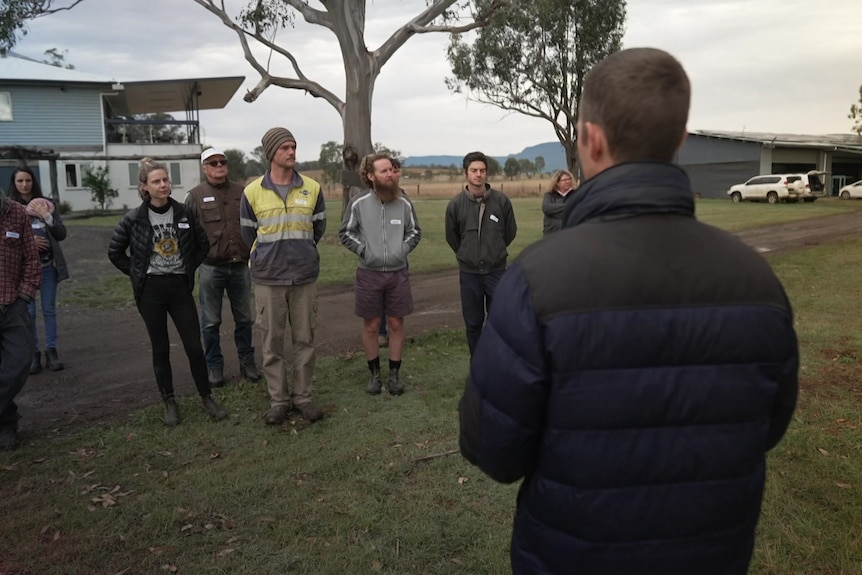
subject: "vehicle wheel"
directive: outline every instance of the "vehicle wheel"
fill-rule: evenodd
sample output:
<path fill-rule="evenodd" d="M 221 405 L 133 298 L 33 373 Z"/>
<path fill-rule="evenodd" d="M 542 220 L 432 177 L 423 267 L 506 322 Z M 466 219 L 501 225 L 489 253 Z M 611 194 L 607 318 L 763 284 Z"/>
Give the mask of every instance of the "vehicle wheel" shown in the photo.
<path fill-rule="evenodd" d="M 844 200 L 848 200 L 850 199 L 850 195 L 848 191 L 847 192 L 846 190 L 841 193 L 840 198 Z"/>
<path fill-rule="evenodd" d="M 769 191 L 767 195 L 767 199 L 768 203 L 773 204 L 778 204 L 779 202 L 779 198 L 777 193 L 773 191 Z"/>
<path fill-rule="evenodd" d="M 739 203 L 742 201 L 742 197 L 740 193 L 739 192 L 735 192 L 731 194 L 731 201 L 734 203 Z"/>
<path fill-rule="evenodd" d="M 806 203 L 811 203 L 815 201 L 816 201 L 817 198 L 815 197 L 806 197 L 808 198 L 803 198 L 803 201 Z"/>

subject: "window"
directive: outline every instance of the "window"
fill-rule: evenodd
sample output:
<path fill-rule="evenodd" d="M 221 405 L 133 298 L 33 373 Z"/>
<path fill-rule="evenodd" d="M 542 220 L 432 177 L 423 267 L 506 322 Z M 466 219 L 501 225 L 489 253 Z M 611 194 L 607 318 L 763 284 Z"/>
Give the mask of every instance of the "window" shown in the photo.
<path fill-rule="evenodd" d="M 138 178 L 139 165 L 136 163 L 128 163 L 129 186 L 137 188 L 139 183 Z"/>
<path fill-rule="evenodd" d="M 12 109 L 11 94 L 8 92 L 0 92 L 0 121 L 7 121 L 11 122 L 13 119 Z"/>
<path fill-rule="evenodd" d="M 171 182 L 173 186 L 182 186 L 182 175 L 181 164 L 178 162 L 169 162 L 169 174 Z"/>
<path fill-rule="evenodd" d="M 66 188 L 79 188 L 83 187 L 83 178 L 92 167 L 90 163 L 83 163 L 81 164 L 65 164 L 64 168 Z"/>

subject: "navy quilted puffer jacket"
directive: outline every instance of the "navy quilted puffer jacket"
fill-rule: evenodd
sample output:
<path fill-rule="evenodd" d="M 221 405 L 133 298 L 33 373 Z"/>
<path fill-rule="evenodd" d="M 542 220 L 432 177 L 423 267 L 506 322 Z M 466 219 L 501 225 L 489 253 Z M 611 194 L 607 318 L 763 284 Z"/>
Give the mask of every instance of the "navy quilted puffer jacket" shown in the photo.
<path fill-rule="evenodd" d="M 790 303 L 767 262 L 734 236 L 695 220 L 693 196 L 685 172 L 670 164 L 632 163 L 611 168 L 583 184 L 567 209 L 566 228 L 527 248 L 499 282 L 487 325 L 473 357 L 470 376 L 460 408 L 462 454 L 491 477 L 504 483 L 522 479 L 510 549 L 513 572 L 521 574 L 597 574 L 726 575 L 747 573 L 765 480 L 765 453 L 781 439 L 790 420 L 797 396 L 798 349 Z"/>

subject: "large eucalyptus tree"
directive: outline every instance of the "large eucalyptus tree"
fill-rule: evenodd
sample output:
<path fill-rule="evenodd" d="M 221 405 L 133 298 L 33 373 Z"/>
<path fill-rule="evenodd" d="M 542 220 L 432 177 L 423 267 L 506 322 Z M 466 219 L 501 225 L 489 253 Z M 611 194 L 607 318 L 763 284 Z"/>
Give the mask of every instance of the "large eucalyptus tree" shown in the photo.
<path fill-rule="evenodd" d="M 383 67 L 404 43 L 416 34 L 439 32 L 458 34 L 484 26 L 496 9 L 506 4 L 507 0 L 410 0 L 424 7 L 413 17 L 396 28 L 381 45 L 374 49 L 368 49 L 365 36 L 367 0 L 250 0 L 236 19 L 228 14 L 224 0 L 193 0 L 222 20 L 223 24 L 236 32 L 246 60 L 260 76 L 258 84 L 245 95 L 246 102 L 253 102 L 270 86 L 306 91 L 313 96 L 322 98 L 332 106 L 342 119 L 344 135 L 342 144 L 351 146 L 361 155 L 373 152 L 371 132 L 372 104 L 375 82 Z M 280 28 L 291 27 L 297 15 L 309 24 L 320 26 L 334 36 L 340 48 L 345 76 L 345 84 L 341 97 L 336 90 L 324 86 L 307 75 L 290 47 L 289 35 L 281 36 L 278 44 L 272 40 L 272 32 Z M 270 66 L 256 57 L 252 49 L 254 42 L 289 61 L 293 76 L 276 76 L 270 73 Z"/>
<path fill-rule="evenodd" d="M 452 35 L 448 52 L 453 75 L 446 81 L 451 90 L 464 93 L 472 100 L 548 121 L 565 150 L 568 168 L 577 171 L 577 132 L 578 106 L 584 79 L 587 73 L 597 62 L 620 49 L 626 14 L 626 0 L 533 0 L 529 2 L 514 2 L 494 13 L 489 24 L 483 27 L 471 38 Z"/>

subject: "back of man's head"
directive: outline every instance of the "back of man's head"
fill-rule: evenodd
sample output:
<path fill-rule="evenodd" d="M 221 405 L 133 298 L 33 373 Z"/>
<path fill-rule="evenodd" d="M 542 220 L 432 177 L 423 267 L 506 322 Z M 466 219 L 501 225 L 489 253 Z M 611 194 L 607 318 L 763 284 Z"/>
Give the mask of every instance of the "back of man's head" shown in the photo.
<path fill-rule="evenodd" d="M 618 52 L 608 57 L 595 66 L 586 77 L 580 101 L 579 119 L 582 126 L 588 122 L 600 126 L 604 130 L 610 155 L 615 163 L 634 161 L 672 161 L 685 135 L 691 96 L 690 82 L 681 64 L 667 52 L 651 48 L 634 48 Z"/>

